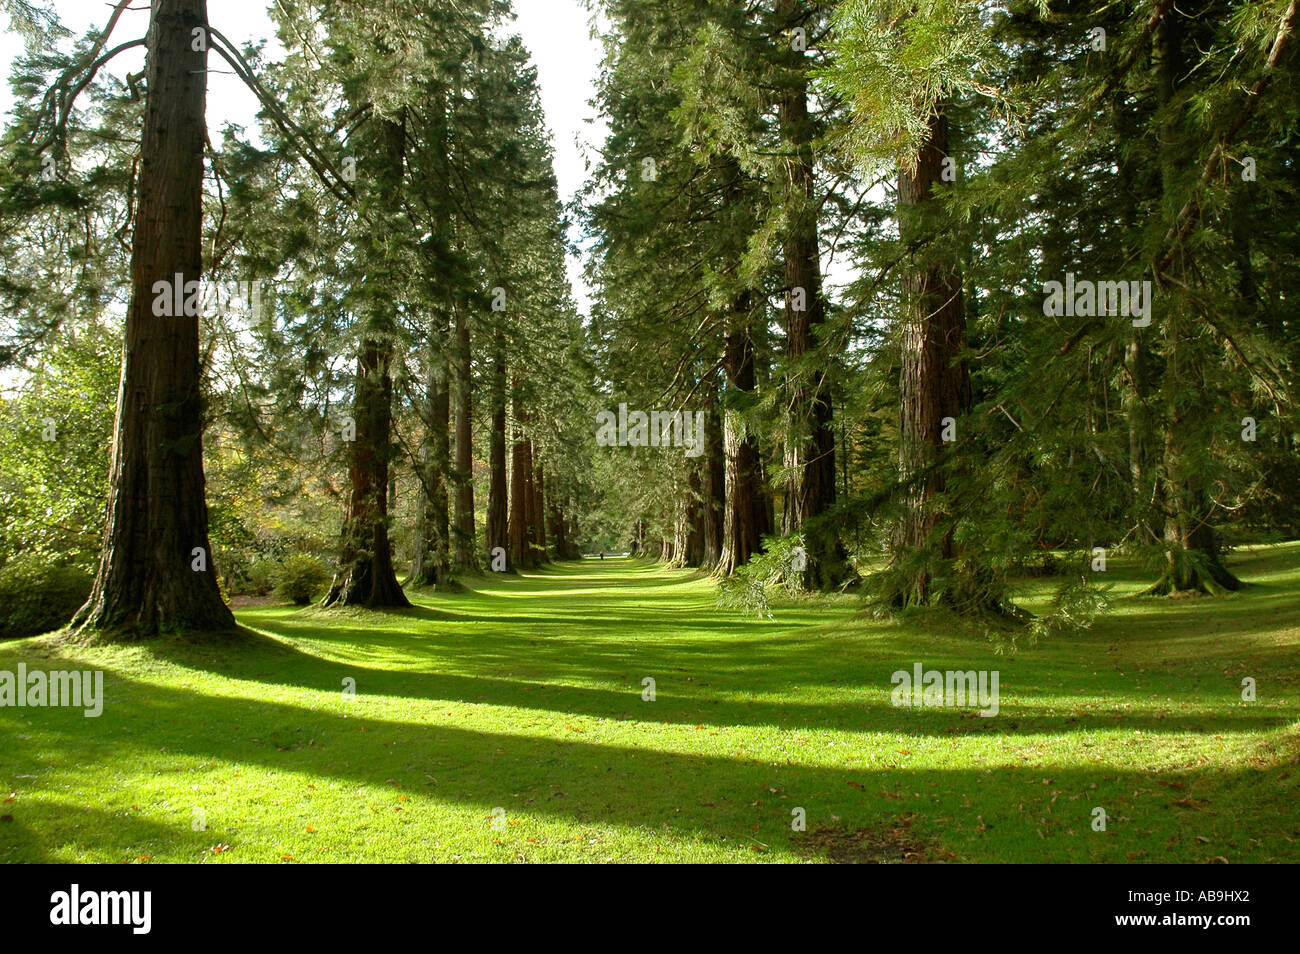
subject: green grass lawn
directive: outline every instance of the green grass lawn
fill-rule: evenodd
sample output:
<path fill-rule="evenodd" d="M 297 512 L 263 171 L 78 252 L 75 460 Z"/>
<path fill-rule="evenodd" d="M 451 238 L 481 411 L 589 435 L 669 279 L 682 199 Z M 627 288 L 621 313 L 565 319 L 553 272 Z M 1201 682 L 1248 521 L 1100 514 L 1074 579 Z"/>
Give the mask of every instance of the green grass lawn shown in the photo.
<path fill-rule="evenodd" d="M 801 603 L 761 621 L 718 610 L 708 580 L 626 559 L 567 564 L 521 577 L 490 577 L 462 595 L 416 594 L 414 610 L 380 614 L 262 606 L 237 613 L 251 638 L 223 649 L 170 642 L 124 647 L 90 647 L 43 638 L 0 644 L 0 668 L 102 669 L 106 700 L 102 717 L 88 720 L 79 709 L 0 709 L 0 861 L 50 862 L 803 861 L 1300 861 L 1300 544 L 1237 551 L 1232 566 L 1253 586 L 1224 599 L 1118 600 L 1092 630 L 999 656 L 978 636 L 955 635 L 939 613 L 882 623 L 863 616 L 856 598 Z M 892 707 L 890 674 L 919 662 L 927 668 L 1000 671 L 1000 713 L 983 719 L 972 709 Z M 1118 597 L 1143 582 L 1114 560 L 1109 573 Z M 1257 702 L 1241 700 L 1242 678 L 1257 679 Z M 1093 808 L 1107 812 L 1107 831 L 1092 831 Z M 793 809 L 806 811 L 807 832 L 792 831 Z M 643 678 L 656 679 L 656 700 L 642 701 Z M 1030 607 L 1048 591 L 1037 582 L 1024 595 Z"/>

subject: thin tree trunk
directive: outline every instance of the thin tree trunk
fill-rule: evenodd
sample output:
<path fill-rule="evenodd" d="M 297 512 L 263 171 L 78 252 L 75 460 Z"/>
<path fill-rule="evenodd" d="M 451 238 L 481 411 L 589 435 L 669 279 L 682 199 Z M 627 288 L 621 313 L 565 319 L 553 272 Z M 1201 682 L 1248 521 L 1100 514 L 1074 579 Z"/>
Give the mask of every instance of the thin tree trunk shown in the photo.
<path fill-rule="evenodd" d="M 761 536 L 771 533 L 770 503 L 766 500 L 764 474 L 757 435 L 748 431 L 740 414 L 729 408 L 726 414 L 725 437 L 726 472 L 725 478 L 727 504 L 725 513 L 723 551 L 719 566 L 720 573 L 731 574 L 762 549 Z M 750 296 L 746 293 L 738 299 L 733 315 L 733 324 L 725 339 L 723 368 L 729 387 L 742 394 L 754 392 L 756 386 L 753 343 L 749 331 Z"/>
<path fill-rule="evenodd" d="M 479 569 L 475 522 L 473 477 L 472 392 L 472 366 L 471 333 L 466 308 L 462 304 L 455 309 L 455 391 L 456 407 L 455 432 L 455 566 L 458 571 L 473 571 Z"/>
<path fill-rule="evenodd" d="M 699 566 L 703 560 L 704 538 L 704 521 L 707 502 L 704 498 L 703 489 L 703 474 L 704 462 L 688 462 L 689 468 L 685 503 L 682 508 L 680 522 L 676 529 L 675 545 L 681 566 Z"/>
<path fill-rule="evenodd" d="M 562 498 L 553 491 L 548 495 L 549 511 L 550 533 L 557 559 L 562 560 L 573 559 L 568 533 Z"/>
<path fill-rule="evenodd" d="M 1159 485 L 1154 464 L 1154 431 L 1150 382 L 1152 368 L 1150 350 L 1145 340 L 1149 330 L 1133 328 L 1125 345 L 1124 360 L 1127 378 L 1121 397 L 1128 430 L 1129 460 L 1129 483 L 1132 500 L 1130 510 L 1139 542 L 1150 545 L 1157 541 L 1158 514 L 1161 508 Z M 1119 141 L 1129 141 L 1139 134 L 1128 92 L 1117 89 L 1111 104 L 1114 132 Z M 1140 180 L 1141 168 L 1121 149 L 1117 158 L 1117 185 L 1125 194 L 1136 194 L 1143 188 Z M 1126 203 L 1122 212 L 1121 230 L 1124 235 L 1134 235 L 1138 232 L 1135 205 Z M 1141 250 L 1131 249 L 1128 254 L 1135 255 Z"/>
<path fill-rule="evenodd" d="M 581 533 L 577 515 L 577 510 L 571 495 L 566 498 L 567 508 L 567 527 L 566 531 L 569 542 L 569 559 L 579 559 L 582 555 L 580 540 Z"/>
<path fill-rule="evenodd" d="M 527 416 L 518 399 L 519 381 L 515 380 L 512 385 L 516 396 L 514 401 L 515 413 L 515 439 L 511 454 L 511 472 L 509 514 L 509 552 L 512 565 L 521 569 L 533 568 L 532 510 L 534 502 L 532 483 L 533 476 L 530 444 L 526 436 Z"/>
<path fill-rule="evenodd" d="M 780 128 L 786 150 L 784 190 L 788 224 L 783 244 L 788 292 L 786 302 L 786 395 L 783 401 L 789 417 L 784 460 L 791 477 L 785 492 L 784 534 L 803 533 L 806 558 L 804 583 L 824 590 L 839 582 L 845 574 L 845 556 L 834 527 L 818 519 L 834 505 L 836 497 L 835 445 L 826 353 L 817 354 L 819 330 L 824 326 L 825 311 L 819 255 L 818 208 L 815 197 L 814 125 L 808 109 L 808 75 L 803 52 L 791 50 L 791 80 L 778 105 Z M 803 0 L 780 0 L 777 13 L 781 22 L 795 23 Z"/>
<path fill-rule="evenodd" d="M 220 593 L 209 540 L 202 447 L 203 414 L 197 313 L 155 314 L 155 282 L 180 283 L 172 302 L 200 280 L 203 159 L 205 135 L 206 52 L 193 50 L 193 30 L 207 28 L 206 0 L 154 0 L 147 40 L 147 96 L 142 141 L 142 160 L 132 242 L 131 299 L 127 314 L 102 555 L 91 595 L 72 623 L 120 638 L 144 638 L 166 631 L 220 631 L 233 629 L 236 624 Z"/>
<path fill-rule="evenodd" d="M 723 421 L 716 383 L 716 373 L 707 390 L 705 413 L 705 449 L 702 482 L 702 546 L 700 567 L 713 570 L 722 558 L 726 501 L 726 452 Z"/>
<path fill-rule="evenodd" d="M 414 555 L 408 584 L 418 586 L 441 586 L 448 582 L 450 573 L 449 497 L 446 478 L 450 453 L 449 428 L 450 400 L 448 363 L 443 345 L 447 334 L 447 316 L 442 312 L 431 327 L 424 415 L 427 431 L 421 469 L 421 489 Z"/>
<path fill-rule="evenodd" d="M 540 460 L 533 455 L 533 450 L 530 445 L 530 457 L 534 458 L 533 503 L 530 514 L 530 522 L 533 530 L 535 557 L 539 564 L 549 561 L 549 550 L 545 522 L 545 481 L 544 468 Z"/>
<path fill-rule="evenodd" d="M 507 411 L 506 406 L 506 366 L 503 345 L 498 337 L 493 355 L 490 388 L 491 416 L 491 431 L 489 437 L 489 499 L 485 530 L 489 561 L 497 551 L 509 554 L 511 545 L 508 535 L 509 526 L 508 511 L 506 444 Z"/>

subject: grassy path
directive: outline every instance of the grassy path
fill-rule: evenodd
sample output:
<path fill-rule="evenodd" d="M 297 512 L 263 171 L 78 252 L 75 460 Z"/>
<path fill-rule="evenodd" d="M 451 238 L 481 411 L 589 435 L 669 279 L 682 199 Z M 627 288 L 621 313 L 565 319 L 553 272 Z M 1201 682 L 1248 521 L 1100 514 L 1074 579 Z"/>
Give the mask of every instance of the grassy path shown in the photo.
<path fill-rule="evenodd" d="M 492 577 L 459 595 L 417 595 L 414 610 L 384 614 L 263 607 L 237 614 L 256 638 L 220 650 L 177 643 L 91 649 L 41 638 L 0 645 L 0 668 L 103 669 L 107 702 L 102 717 L 86 720 L 79 709 L 0 709 L 0 861 L 138 862 L 960 860 L 997 861 L 1300 861 L 1300 544 L 1239 554 L 1235 566 L 1255 587 L 1223 600 L 1124 601 L 1091 631 L 1001 657 L 975 637 L 942 633 L 942 616 L 882 624 L 859 615 L 855 599 L 779 609 L 774 620 L 751 620 L 715 609 L 711 585 L 688 574 L 620 559 L 563 565 L 523 577 Z M 928 669 L 999 670 L 1000 713 L 983 719 L 972 709 L 893 707 L 890 674 L 920 662 Z M 1242 702 L 1240 683 L 1248 675 L 1258 682 L 1258 701 Z M 1105 833 L 1090 828 L 1097 806 L 1109 816 Z M 807 832 L 791 830 L 795 809 L 806 812 Z M 642 700 L 644 678 L 655 679 L 655 701 Z M 1137 587 L 1113 567 L 1118 593 Z"/>

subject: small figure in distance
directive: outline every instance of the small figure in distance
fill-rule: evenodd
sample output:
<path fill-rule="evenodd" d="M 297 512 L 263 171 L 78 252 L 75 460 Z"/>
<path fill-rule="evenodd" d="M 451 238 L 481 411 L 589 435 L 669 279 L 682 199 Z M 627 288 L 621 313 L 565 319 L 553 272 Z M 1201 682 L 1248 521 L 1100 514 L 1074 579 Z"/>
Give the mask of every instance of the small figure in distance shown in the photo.
<path fill-rule="evenodd" d="M 603 561 L 605 557 L 603 550 L 600 554 L 600 559 Z"/>

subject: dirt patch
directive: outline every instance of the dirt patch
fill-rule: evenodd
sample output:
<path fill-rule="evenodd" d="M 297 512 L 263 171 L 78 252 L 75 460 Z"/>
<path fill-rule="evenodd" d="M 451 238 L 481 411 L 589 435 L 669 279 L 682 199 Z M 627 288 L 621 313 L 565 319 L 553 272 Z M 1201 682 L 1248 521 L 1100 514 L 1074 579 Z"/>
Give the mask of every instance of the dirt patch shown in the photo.
<path fill-rule="evenodd" d="M 228 605 L 232 610 L 252 608 L 267 606 L 276 605 L 275 599 L 270 596 L 233 596 L 228 599 Z"/>
<path fill-rule="evenodd" d="M 906 813 L 891 821 L 874 827 L 854 829 L 837 826 L 820 826 L 797 839 L 799 853 L 809 857 L 823 859 L 836 863 L 861 864 L 912 864 L 945 863 L 958 860 L 955 855 L 940 846 L 936 839 L 922 839 L 910 829 L 916 816 L 912 813 Z"/>

